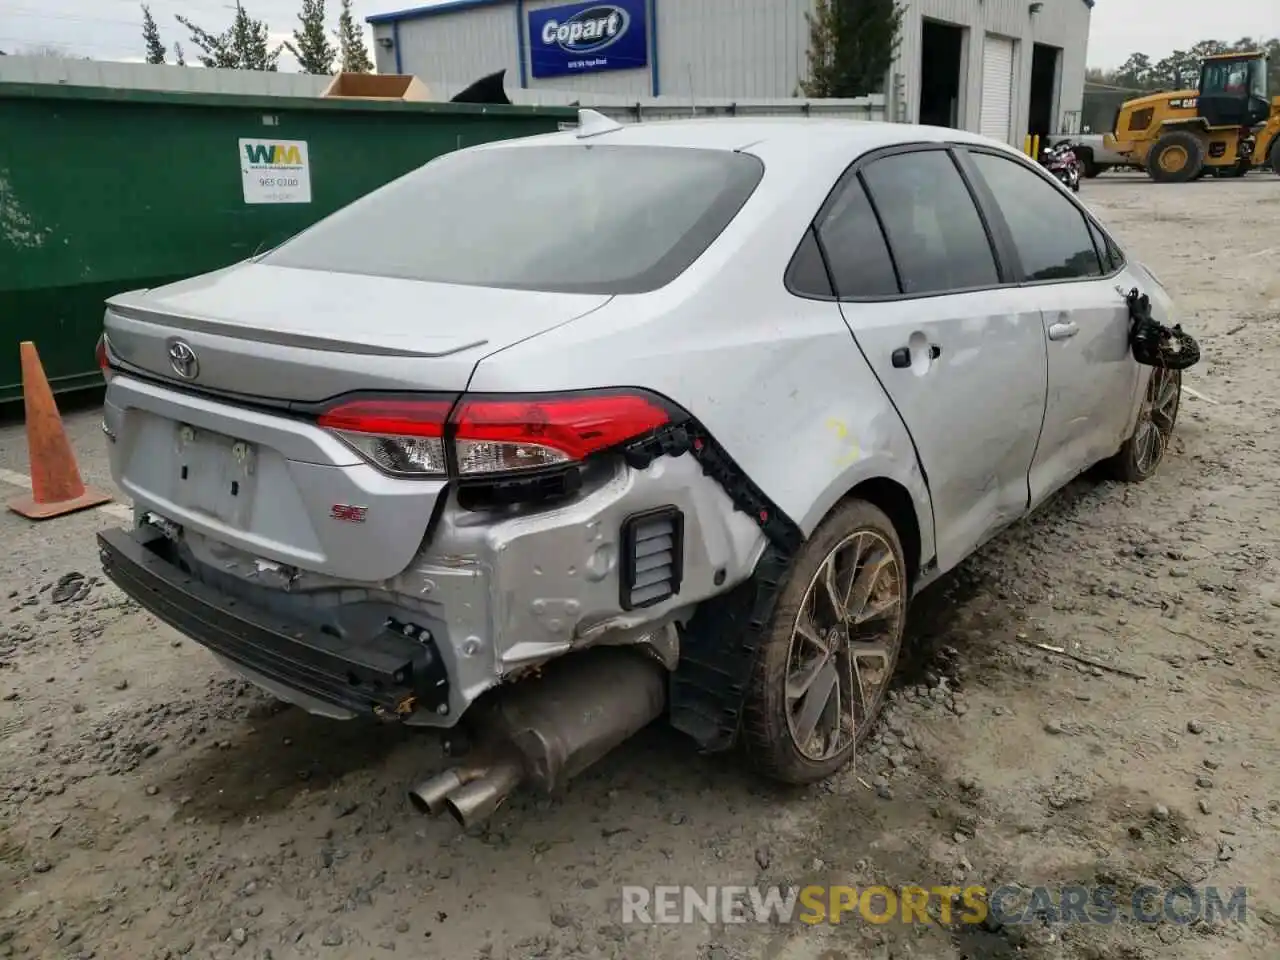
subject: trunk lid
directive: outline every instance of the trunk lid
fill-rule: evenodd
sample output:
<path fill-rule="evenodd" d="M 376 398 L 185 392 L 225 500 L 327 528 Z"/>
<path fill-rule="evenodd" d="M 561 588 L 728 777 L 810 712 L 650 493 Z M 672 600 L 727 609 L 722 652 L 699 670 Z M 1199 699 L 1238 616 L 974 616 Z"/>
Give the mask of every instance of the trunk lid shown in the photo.
<path fill-rule="evenodd" d="M 247 397 L 308 403 L 359 390 L 462 390 L 478 361 L 485 356 L 598 309 L 610 299 L 607 295 L 552 293 L 479 287 L 244 263 L 152 290 L 123 293 L 107 300 L 106 330 L 113 355 L 127 367 L 179 384 Z M 175 364 L 171 351 L 176 349 L 192 364 Z"/>
<path fill-rule="evenodd" d="M 420 550 L 445 480 L 401 479 L 381 473 L 335 436 L 296 408 L 355 391 L 463 392 L 481 358 L 583 315 L 608 302 L 609 296 L 528 292 L 295 269 L 246 263 L 154 290 L 122 294 L 108 301 L 106 328 L 110 351 L 120 370 L 110 379 L 103 413 L 113 477 L 134 502 L 210 542 L 227 545 L 216 566 L 230 570 L 247 563 L 251 576 L 292 582 L 294 569 L 363 582 L 384 581 L 406 569 Z"/>

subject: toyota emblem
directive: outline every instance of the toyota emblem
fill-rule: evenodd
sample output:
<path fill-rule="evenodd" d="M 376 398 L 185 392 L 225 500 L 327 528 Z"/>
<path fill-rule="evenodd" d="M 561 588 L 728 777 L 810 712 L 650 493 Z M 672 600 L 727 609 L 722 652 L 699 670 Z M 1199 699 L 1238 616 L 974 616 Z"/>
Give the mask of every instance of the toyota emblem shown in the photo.
<path fill-rule="evenodd" d="M 189 380 L 195 379 L 199 372 L 199 362 L 194 351 L 185 341 L 175 340 L 169 345 L 168 354 L 172 369 L 179 377 Z"/>

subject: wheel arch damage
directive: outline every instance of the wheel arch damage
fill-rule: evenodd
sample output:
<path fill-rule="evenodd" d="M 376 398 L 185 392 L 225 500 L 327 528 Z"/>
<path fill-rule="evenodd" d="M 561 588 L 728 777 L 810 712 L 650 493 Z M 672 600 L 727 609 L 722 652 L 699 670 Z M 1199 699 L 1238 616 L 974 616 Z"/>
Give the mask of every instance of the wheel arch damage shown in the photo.
<path fill-rule="evenodd" d="M 779 596 L 803 537 L 787 542 L 771 537 L 750 578 L 727 592 L 703 602 L 681 632 L 680 665 L 672 675 L 669 697 L 670 723 L 693 739 L 704 752 L 726 751 L 736 742 L 747 685 Z M 932 515 L 923 476 L 916 467 L 910 488 L 900 480 L 875 472 L 869 464 L 842 477 L 824 512 L 804 528 L 810 533 L 837 506 L 853 498 L 869 501 L 888 515 L 899 535 L 912 587 L 919 587 L 932 566 Z"/>

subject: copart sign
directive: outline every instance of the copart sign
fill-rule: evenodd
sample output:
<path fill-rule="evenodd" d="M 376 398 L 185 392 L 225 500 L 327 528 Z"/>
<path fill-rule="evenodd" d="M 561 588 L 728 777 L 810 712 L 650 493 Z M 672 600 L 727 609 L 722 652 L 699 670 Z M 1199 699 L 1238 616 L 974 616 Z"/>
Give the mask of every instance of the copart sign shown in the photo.
<path fill-rule="evenodd" d="M 530 10 L 528 14 L 528 32 L 532 78 L 543 78 L 602 71 L 644 68 L 648 65 L 648 40 L 646 0 L 613 0 L 609 2 L 582 3 Z"/>

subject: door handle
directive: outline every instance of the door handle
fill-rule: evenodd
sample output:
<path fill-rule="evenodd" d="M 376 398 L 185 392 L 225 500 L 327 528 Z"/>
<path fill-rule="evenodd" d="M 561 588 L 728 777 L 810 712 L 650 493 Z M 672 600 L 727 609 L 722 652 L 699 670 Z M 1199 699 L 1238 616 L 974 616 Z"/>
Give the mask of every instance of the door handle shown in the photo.
<path fill-rule="evenodd" d="M 911 353 L 909 347 L 899 347 L 892 352 L 891 357 L 891 362 L 893 367 L 899 369 L 906 369 L 911 367 Z M 941 346 L 937 344 L 929 344 L 929 356 L 931 360 L 935 360 L 940 357 L 942 350 Z"/>
<path fill-rule="evenodd" d="M 1074 322 L 1058 322 L 1050 325 L 1048 329 L 1048 338 L 1052 341 L 1061 341 L 1069 339 L 1077 335 L 1079 331 L 1078 325 Z"/>

